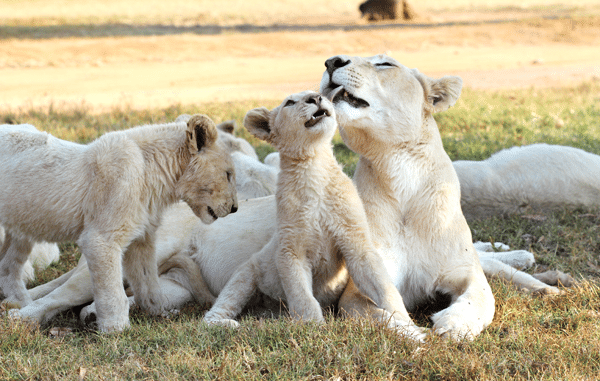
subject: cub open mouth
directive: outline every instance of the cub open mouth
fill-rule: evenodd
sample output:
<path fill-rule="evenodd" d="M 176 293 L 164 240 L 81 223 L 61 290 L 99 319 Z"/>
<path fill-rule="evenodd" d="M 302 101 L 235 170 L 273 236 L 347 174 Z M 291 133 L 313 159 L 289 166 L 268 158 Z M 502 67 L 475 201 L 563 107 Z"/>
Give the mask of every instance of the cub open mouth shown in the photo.
<path fill-rule="evenodd" d="M 346 90 L 345 90 L 343 86 L 338 86 L 337 88 L 333 88 L 334 84 L 329 86 L 333 89 L 327 94 L 327 98 L 334 104 L 336 104 L 343 101 L 355 108 L 369 107 L 370 105 L 366 100 L 356 97 L 350 93 Z"/>
<path fill-rule="evenodd" d="M 310 119 L 306 122 L 305 123 L 305 127 L 309 128 L 314 126 L 324 118 L 330 116 L 330 114 L 328 110 L 324 109 L 319 109 L 317 112 L 312 115 Z"/>

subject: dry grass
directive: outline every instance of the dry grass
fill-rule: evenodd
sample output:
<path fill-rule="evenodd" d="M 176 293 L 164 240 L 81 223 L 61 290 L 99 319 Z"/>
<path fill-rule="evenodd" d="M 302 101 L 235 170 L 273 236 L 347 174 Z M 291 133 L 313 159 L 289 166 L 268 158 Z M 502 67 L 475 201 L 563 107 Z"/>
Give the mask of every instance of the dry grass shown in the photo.
<path fill-rule="evenodd" d="M 180 314 L 170 319 L 149 317 L 137 308 L 131 312 L 132 328 L 118 335 L 99 335 L 79 323 L 77 309 L 62 314 L 45 327 L 33 328 L 2 318 L 0 322 L 0 379 L 78 380 L 83 379 L 229 379 L 385 380 L 451 380 L 554 379 L 593 380 L 600 374 L 600 267 L 598 261 L 600 242 L 600 210 L 578 210 L 543 213 L 544 218 L 534 220 L 517 216 L 482 220 L 470 223 L 475 239 L 506 242 L 514 248 L 532 250 L 539 264 L 535 271 L 550 267 L 571 272 L 580 283 L 557 297 L 534 297 L 501 280 L 492 279 L 491 283 L 496 299 L 496 313 L 493 323 L 472 343 L 454 343 L 433 337 L 419 349 L 390 331 L 364 320 L 344 320 L 329 314 L 323 326 L 291 324 L 286 318 L 262 319 L 247 315 L 238 331 L 201 326 L 203 310 L 195 304 L 187 305 Z M 600 133 L 597 128 L 599 117 L 600 83 L 592 82 L 577 87 L 560 89 L 489 92 L 467 91 L 456 106 L 438 117 L 445 145 L 454 159 L 482 159 L 503 147 L 542 141 L 581 146 L 600 155 Z M 85 142 L 108 130 L 126 128 L 133 125 L 173 120 L 178 114 L 198 111 L 196 107 L 174 106 L 166 109 L 140 110 L 116 109 L 109 113 L 92 114 L 84 107 L 68 110 L 44 109 L 18 110 L 0 115 L 0 122 L 31 123 L 60 137 Z M 200 109 L 218 121 L 232 119 L 240 123 L 246 110 L 258 106 L 258 102 L 201 104 Z M 63 261 L 39 274 L 38 283 L 49 280 L 74 265 L 80 253 L 74 245 L 61 245 Z M 335 144 L 337 157 L 351 174 L 355 157 L 336 136 Z M 430 325 L 427 314 L 416 314 L 415 319 L 422 325 Z M 56 327 L 68 328 L 64 337 L 56 337 Z M 259 148 L 262 158 L 271 147 L 262 144 Z M 259 103 L 271 108 L 279 101 Z M 249 136 L 241 129 L 237 134 Z"/>

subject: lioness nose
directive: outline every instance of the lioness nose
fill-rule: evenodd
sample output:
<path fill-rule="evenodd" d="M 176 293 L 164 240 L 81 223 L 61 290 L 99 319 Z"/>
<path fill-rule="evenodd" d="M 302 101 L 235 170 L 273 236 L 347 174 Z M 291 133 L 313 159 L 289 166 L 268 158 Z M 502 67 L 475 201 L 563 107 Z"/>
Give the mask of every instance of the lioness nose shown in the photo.
<path fill-rule="evenodd" d="M 337 56 L 326 60 L 325 65 L 330 76 L 332 75 L 334 71 L 349 64 L 351 60 L 345 60 L 341 57 Z"/>
<path fill-rule="evenodd" d="M 237 205 L 233 205 L 231 209 L 231 213 L 236 213 L 238 209 Z"/>

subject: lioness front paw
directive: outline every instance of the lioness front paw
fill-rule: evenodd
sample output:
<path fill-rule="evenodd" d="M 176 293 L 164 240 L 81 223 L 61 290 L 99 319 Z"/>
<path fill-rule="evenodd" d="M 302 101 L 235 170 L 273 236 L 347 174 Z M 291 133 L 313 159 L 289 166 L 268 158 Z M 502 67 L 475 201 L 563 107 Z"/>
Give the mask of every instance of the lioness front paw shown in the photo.
<path fill-rule="evenodd" d="M 435 334 L 457 341 L 471 341 L 489 324 L 484 317 L 480 316 L 480 313 L 469 303 L 456 303 L 443 310 L 438 312 L 431 317 L 434 324 L 432 329 Z"/>
<path fill-rule="evenodd" d="M 420 343 L 424 342 L 429 332 L 429 328 L 420 327 L 411 322 L 412 323 L 400 323 L 396 324 L 393 328 L 402 336 L 406 338 Z"/>
<path fill-rule="evenodd" d="M 97 320 L 97 324 L 98 330 L 104 333 L 117 333 L 122 331 L 125 329 L 130 327 L 129 316 L 125 315 L 126 316 L 114 316 L 108 319 L 101 319 Z"/>

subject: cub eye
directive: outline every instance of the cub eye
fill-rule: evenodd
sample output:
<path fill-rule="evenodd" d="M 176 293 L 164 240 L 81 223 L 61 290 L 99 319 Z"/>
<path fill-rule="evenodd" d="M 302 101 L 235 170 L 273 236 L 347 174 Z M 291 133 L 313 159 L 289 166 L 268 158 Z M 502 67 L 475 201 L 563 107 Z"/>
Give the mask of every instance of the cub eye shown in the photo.
<path fill-rule="evenodd" d="M 288 100 L 285 104 L 284 107 L 286 107 L 294 105 L 296 102 L 292 100 Z"/>
<path fill-rule="evenodd" d="M 389 62 L 382 62 L 380 63 L 375 64 L 375 66 L 382 67 L 393 67 L 397 66 Z"/>
<path fill-rule="evenodd" d="M 228 182 L 231 182 L 232 180 L 233 172 L 231 171 L 226 171 L 226 174 Z"/>

